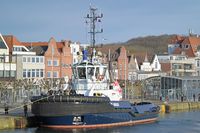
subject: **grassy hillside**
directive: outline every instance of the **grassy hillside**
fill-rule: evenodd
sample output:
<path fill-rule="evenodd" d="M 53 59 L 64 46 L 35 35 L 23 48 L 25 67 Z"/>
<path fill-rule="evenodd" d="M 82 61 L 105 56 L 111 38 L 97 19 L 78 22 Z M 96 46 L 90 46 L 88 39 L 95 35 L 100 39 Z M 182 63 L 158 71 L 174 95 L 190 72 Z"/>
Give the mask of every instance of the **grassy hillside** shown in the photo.
<path fill-rule="evenodd" d="M 111 45 L 124 45 L 127 49 L 129 52 L 130 53 L 146 52 L 151 53 L 162 53 L 167 52 L 167 45 L 170 43 L 171 39 L 176 35 L 162 35 L 158 36 L 150 36 L 135 38 L 128 40 L 127 42 L 114 44 L 108 44 Z"/>

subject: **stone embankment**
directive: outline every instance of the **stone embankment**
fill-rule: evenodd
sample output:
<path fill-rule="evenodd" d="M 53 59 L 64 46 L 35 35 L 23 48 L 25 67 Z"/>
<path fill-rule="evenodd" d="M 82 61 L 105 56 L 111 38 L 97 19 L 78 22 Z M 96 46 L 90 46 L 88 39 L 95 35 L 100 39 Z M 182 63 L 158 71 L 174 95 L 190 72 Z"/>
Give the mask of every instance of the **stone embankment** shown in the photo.
<path fill-rule="evenodd" d="M 24 117 L 11 116 L 7 116 L 1 115 L 0 118 L 0 129 L 11 129 L 24 128 L 26 127 L 28 123 L 26 118 Z"/>
<path fill-rule="evenodd" d="M 160 105 L 161 109 L 161 113 L 168 113 L 174 111 L 188 110 L 195 109 L 200 109 L 200 102 L 170 102 L 168 103 L 164 103 Z"/>

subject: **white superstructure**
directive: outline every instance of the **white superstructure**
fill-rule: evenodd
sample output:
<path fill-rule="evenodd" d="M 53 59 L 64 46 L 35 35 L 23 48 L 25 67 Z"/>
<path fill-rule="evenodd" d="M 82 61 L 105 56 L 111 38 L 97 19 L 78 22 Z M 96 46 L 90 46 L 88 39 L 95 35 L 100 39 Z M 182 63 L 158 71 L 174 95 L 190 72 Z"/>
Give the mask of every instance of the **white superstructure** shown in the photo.
<path fill-rule="evenodd" d="M 122 99 L 122 90 L 117 81 L 113 82 L 111 82 L 107 65 L 105 65 L 98 63 L 92 63 L 86 60 L 81 61 L 83 62 L 74 65 L 72 69 L 73 69 L 72 87 L 76 90 L 76 93 L 85 95 L 86 96 L 104 96 L 109 97 L 111 101 L 117 101 Z"/>

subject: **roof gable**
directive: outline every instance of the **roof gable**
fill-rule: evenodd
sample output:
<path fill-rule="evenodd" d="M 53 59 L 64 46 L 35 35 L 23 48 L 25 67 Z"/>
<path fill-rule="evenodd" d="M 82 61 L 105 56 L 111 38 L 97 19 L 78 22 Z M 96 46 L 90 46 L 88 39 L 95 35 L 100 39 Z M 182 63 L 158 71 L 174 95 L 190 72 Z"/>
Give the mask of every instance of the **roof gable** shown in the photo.
<path fill-rule="evenodd" d="M 60 53 L 58 49 L 56 44 L 56 40 L 52 37 L 52 39 L 51 37 L 48 43 L 48 47 L 46 53 L 45 51 L 45 56 L 53 56 L 60 55 Z"/>
<path fill-rule="evenodd" d="M 196 36 L 189 36 L 187 37 L 177 37 L 177 39 L 176 44 L 180 44 L 180 46 L 175 49 L 173 53 L 174 54 L 184 54 L 188 56 L 189 57 L 194 57 L 196 52 L 197 52 L 197 47 L 200 46 L 200 37 Z M 179 39 L 181 40 L 178 40 Z"/>
<path fill-rule="evenodd" d="M 141 65 L 144 61 L 145 63 L 145 57 L 147 61 L 148 59 L 148 62 L 152 63 L 154 55 L 146 53 L 146 52 L 142 53 L 135 53 L 135 57 L 139 65 Z"/>
<path fill-rule="evenodd" d="M 0 33 L 0 49 L 9 49 L 2 35 Z"/>

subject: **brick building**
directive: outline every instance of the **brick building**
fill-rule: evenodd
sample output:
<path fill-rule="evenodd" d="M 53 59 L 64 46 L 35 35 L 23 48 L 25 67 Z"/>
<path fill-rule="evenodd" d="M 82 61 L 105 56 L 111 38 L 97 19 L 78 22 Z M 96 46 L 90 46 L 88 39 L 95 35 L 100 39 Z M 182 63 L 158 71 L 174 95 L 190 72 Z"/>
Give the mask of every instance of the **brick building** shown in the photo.
<path fill-rule="evenodd" d="M 71 52 L 70 43 L 69 41 L 65 41 L 57 43 L 55 39 L 53 38 L 51 38 L 48 43 L 48 47 L 47 50 L 44 55 L 45 57 L 45 78 L 59 78 L 67 76 L 70 78 L 71 78 L 72 74 L 71 66 L 72 62 L 72 56 Z"/>
<path fill-rule="evenodd" d="M 119 79 L 123 80 L 127 80 L 128 78 L 128 61 L 127 54 L 126 50 L 124 46 L 123 45 L 120 49 L 120 51 L 119 56 L 117 60 L 118 68 L 118 73 Z"/>

